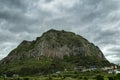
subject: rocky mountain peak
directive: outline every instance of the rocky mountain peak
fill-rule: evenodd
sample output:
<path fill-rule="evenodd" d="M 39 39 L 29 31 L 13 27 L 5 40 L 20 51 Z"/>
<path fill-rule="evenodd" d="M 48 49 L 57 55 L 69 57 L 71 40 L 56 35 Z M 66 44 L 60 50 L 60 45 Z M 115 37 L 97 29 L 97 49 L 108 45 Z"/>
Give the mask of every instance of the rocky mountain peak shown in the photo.
<path fill-rule="evenodd" d="M 58 61 L 60 66 L 63 65 L 62 67 L 57 67 L 60 68 L 64 68 L 65 65 L 69 65 L 76 66 L 81 65 L 85 66 L 92 65 L 101 66 L 105 66 L 110 64 L 105 57 L 100 49 L 92 43 L 91 43 L 87 40 L 81 36 L 76 34 L 72 32 L 68 32 L 63 30 L 61 31 L 56 30 L 52 29 L 44 33 L 43 34 L 41 37 L 37 37 L 36 40 L 32 41 L 28 41 L 24 40 L 19 46 L 12 51 L 10 53 L 7 57 L 0 61 L 0 66 L 1 64 L 4 71 L 4 69 L 3 67 L 7 65 L 8 66 L 12 68 L 10 69 L 13 69 L 12 65 L 20 66 L 22 67 L 19 67 L 19 70 L 24 67 L 25 67 L 26 64 L 31 65 L 38 67 L 37 65 L 39 64 L 43 65 L 44 63 L 44 67 L 49 63 L 49 66 L 51 66 L 51 64 L 58 65 Z M 47 63 L 43 61 L 47 61 L 48 63 Z M 40 65 L 39 67 L 41 68 Z M 6 68 L 8 68 L 7 66 Z"/>

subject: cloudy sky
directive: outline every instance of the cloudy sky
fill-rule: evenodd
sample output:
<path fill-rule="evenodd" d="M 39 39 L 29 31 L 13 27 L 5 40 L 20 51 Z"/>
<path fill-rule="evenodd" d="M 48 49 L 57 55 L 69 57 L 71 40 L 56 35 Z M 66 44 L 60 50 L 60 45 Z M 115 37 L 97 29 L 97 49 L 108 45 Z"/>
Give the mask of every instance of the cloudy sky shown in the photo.
<path fill-rule="evenodd" d="M 81 35 L 99 47 L 110 62 L 119 63 L 120 61 L 120 0 L 0 0 L 0 59 L 4 58 L 8 53 L 12 50 L 24 40 L 34 40 L 37 36 L 41 36 L 43 32 L 44 32 L 52 28 L 54 29 L 71 31 Z"/>

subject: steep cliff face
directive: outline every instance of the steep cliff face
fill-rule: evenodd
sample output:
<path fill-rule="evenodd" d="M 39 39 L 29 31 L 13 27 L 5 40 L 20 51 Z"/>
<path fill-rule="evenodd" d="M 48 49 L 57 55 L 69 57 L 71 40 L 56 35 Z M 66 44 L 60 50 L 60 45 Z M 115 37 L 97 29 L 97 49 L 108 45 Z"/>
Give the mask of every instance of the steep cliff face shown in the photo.
<path fill-rule="evenodd" d="M 26 66 L 33 64 L 35 64 L 34 67 L 40 67 L 41 69 L 41 65 L 48 65 L 43 62 L 43 59 L 47 60 L 50 65 L 49 64 L 49 68 L 52 64 L 56 65 L 56 61 L 61 62 L 60 64 L 63 65 L 62 67 L 65 68 L 66 64 L 69 65 L 78 66 L 80 65 L 85 66 L 92 65 L 101 66 L 105 66 L 110 64 L 106 59 L 103 54 L 98 47 L 91 43 L 90 42 L 79 35 L 74 34 L 76 33 L 69 32 L 63 31 L 65 30 L 60 31 L 54 30 L 53 29 L 46 32 L 40 37 L 39 37 L 34 41 L 24 41 L 15 49 L 11 52 L 10 53 L 7 57 L 0 61 L 1 68 L 5 66 L 8 66 L 9 66 L 10 70 L 15 70 L 17 69 L 12 69 L 15 67 L 19 65 L 22 66 L 18 68 L 19 70 L 24 67 L 25 67 L 26 64 L 29 64 Z M 42 64 L 38 66 L 39 63 L 44 63 Z M 35 62 L 33 63 L 29 62 L 32 61 L 31 60 Z M 15 66 L 14 67 L 10 67 L 13 66 Z M 5 67 L 7 68 L 9 67 Z M 64 65 L 63 64 L 64 62 Z"/>

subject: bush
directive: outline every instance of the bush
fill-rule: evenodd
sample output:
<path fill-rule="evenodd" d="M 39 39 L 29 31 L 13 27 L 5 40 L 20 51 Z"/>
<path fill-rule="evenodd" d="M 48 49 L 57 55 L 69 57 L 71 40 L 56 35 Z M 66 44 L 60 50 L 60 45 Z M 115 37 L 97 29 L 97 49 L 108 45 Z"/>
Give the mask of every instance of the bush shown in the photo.
<path fill-rule="evenodd" d="M 54 74 L 53 73 L 52 77 L 58 77 L 58 75 Z"/>
<path fill-rule="evenodd" d="M 16 78 L 16 80 L 23 80 L 20 78 Z"/>
<path fill-rule="evenodd" d="M 71 74 L 65 74 L 62 76 L 67 77 L 71 77 L 73 75 Z"/>
<path fill-rule="evenodd" d="M 52 77 L 49 77 L 48 80 L 52 80 Z"/>
<path fill-rule="evenodd" d="M 74 71 L 74 74 L 78 74 L 78 71 Z"/>
<path fill-rule="evenodd" d="M 29 78 L 23 78 L 23 80 L 29 80 Z"/>
<path fill-rule="evenodd" d="M 75 74 L 74 74 L 70 76 L 73 78 L 77 78 L 79 76 Z"/>
<path fill-rule="evenodd" d="M 86 77 L 84 77 L 84 80 L 88 80 L 88 78 Z"/>
<path fill-rule="evenodd" d="M 63 75 L 62 80 L 66 78 L 66 76 L 65 78 Z"/>
<path fill-rule="evenodd" d="M 108 77 L 109 80 L 114 80 L 114 77 Z"/>
<path fill-rule="evenodd" d="M 52 80 L 54 79 L 50 76 L 49 76 L 44 80 Z"/>
<path fill-rule="evenodd" d="M 97 80 L 104 80 L 104 76 L 98 75 L 96 76 Z"/>
<path fill-rule="evenodd" d="M 78 76 L 78 79 L 82 79 L 82 76 Z"/>
<path fill-rule="evenodd" d="M 118 73 L 115 77 L 116 80 L 120 80 L 120 73 Z"/>

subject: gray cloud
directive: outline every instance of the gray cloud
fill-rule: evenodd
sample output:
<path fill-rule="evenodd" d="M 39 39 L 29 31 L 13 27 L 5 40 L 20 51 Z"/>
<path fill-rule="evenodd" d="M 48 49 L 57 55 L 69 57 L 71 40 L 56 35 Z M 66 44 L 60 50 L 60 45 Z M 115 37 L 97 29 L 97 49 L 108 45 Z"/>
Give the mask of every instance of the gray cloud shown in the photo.
<path fill-rule="evenodd" d="M 65 30 L 74 32 L 81 35 L 86 38 L 91 42 L 95 43 L 103 52 L 109 61 L 110 60 L 111 62 L 118 63 L 120 60 L 119 50 L 120 48 L 120 36 L 119 38 L 120 31 L 120 27 L 119 29 L 120 23 L 120 1 L 116 0 L 66 0 L 23 0 L 25 1 L 17 0 L 0 0 L 0 45 L 1 43 L 0 50 L 0 58 L 4 57 L 22 41 L 25 39 L 26 40 L 32 40 L 36 38 L 37 36 L 41 36 L 42 33 L 52 28 L 60 30 L 63 29 Z"/>
<path fill-rule="evenodd" d="M 113 48 L 107 49 L 111 52 L 117 53 L 115 54 L 119 56 L 120 56 L 120 47 L 115 47 L 117 48 Z"/>
<path fill-rule="evenodd" d="M 17 0 L 8 0 L 10 1 L 4 0 L 0 0 L 1 3 L 0 4 L 1 5 L 3 6 L 0 6 L 0 8 L 6 8 L 4 7 L 13 8 L 25 8 L 24 2 L 23 4 L 22 2 L 24 1 L 19 0 L 15 1 Z"/>

